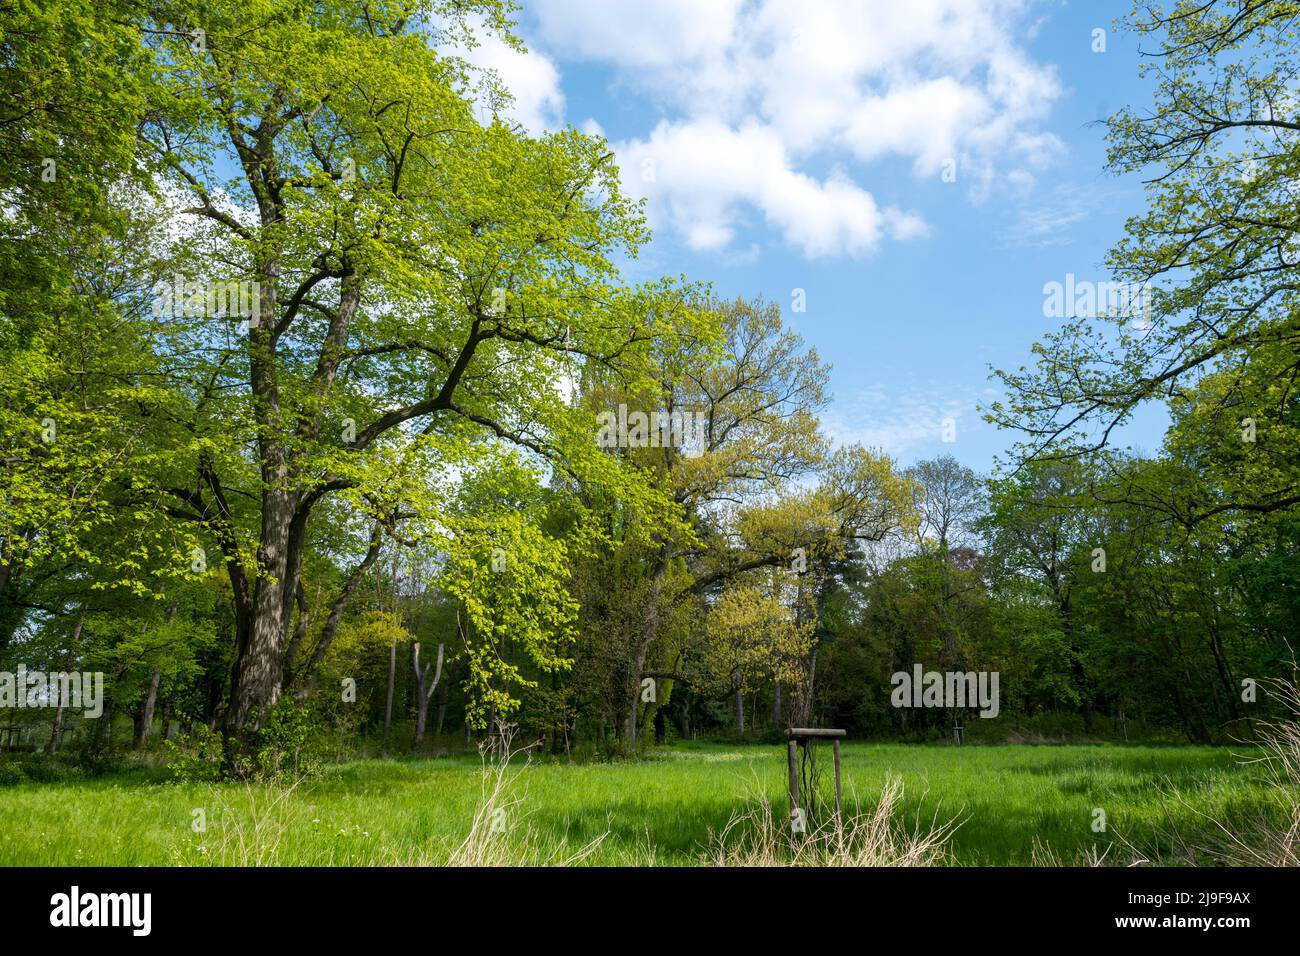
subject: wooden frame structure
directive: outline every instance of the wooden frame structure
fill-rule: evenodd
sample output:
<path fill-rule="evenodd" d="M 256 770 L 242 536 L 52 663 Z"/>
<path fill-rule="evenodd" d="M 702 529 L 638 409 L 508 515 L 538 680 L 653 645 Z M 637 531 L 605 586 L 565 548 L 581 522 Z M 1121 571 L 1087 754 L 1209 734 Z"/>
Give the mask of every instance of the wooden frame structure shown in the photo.
<path fill-rule="evenodd" d="M 842 729 L 816 728 L 789 728 L 786 733 L 788 740 L 788 780 L 791 811 L 792 816 L 799 806 L 801 788 L 798 755 L 798 747 L 807 748 L 820 739 L 831 739 L 833 747 L 835 793 L 835 812 L 837 819 L 841 814 L 841 762 L 840 739 L 846 737 L 846 731 Z"/>

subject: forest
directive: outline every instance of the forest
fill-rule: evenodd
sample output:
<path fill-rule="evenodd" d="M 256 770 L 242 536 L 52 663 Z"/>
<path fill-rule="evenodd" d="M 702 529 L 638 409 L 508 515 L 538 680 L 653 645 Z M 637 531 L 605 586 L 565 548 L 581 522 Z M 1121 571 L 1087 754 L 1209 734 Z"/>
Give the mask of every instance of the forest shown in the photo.
<path fill-rule="evenodd" d="M 1108 118 L 1109 168 L 1148 183 L 1105 265 L 1116 283 L 1142 292 L 1099 310 L 1071 308 L 1022 367 L 988 369 L 999 396 L 981 410 L 1006 439 L 997 467 L 980 474 L 949 453 L 902 463 L 880 449 L 832 440 L 825 427 L 831 363 L 791 327 L 785 302 L 718 294 L 706 274 L 631 281 L 624 274 L 652 238 L 643 203 L 630 195 L 607 139 L 572 127 L 535 135 L 503 115 L 511 92 L 465 57 L 486 36 L 517 47 L 511 4 L 497 0 L 0 0 L 0 703 L 0 784 L 17 786 L 165 764 L 233 783 L 377 757 L 403 761 L 466 753 L 506 732 L 545 762 L 651 761 L 662 748 L 783 744 L 788 727 L 843 728 L 851 741 L 914 745 L 1254 743 L 1264 728 L 1300 717 L 1286 702 L 1300 626 L 1300 268 L 1297 3 L 1177 4 L 1175 12 L 1137 10 L 1127 26 L 1161 53 L 1149 76 L 1150 100 Z M 997 706 L 897 705 L 897 674 L 993 674 Z M 1162 445 L 1139 452 L 1112 438 L 1152 405 L 1169 416 Z"/>

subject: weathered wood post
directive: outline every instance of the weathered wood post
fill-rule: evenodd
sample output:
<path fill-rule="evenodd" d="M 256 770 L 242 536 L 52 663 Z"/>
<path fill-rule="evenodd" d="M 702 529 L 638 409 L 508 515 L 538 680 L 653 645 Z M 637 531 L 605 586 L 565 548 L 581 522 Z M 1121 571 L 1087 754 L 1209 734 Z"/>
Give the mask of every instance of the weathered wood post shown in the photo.
<path fill-rule="evenodd" d="M 791 816 L 793 820 L 794 813 L 799 809 L 799 775 L 797 749 L 799 745 L 795 738 L 791 737 L 788 742 L 788 784 Z"/>
<path fill-rule="evenodd" d="M 835 814 L 838 819 L 842 811 L 842 796 L 840 738 L 846 737 L 846 731 L 842 729 L 816 728 L 789 728 L 787 732 L 788 742 L 788 765 L 789 791 L 792 819 L 799 808 L 800 790 L 800 774 L 798 760 L 798 747 L 808 748 L 818 738 L 830 738 L 833 744 L 835 787 Z"/>
<path fill-rule="evenodd" d="M 955 721 L 953 726 L 955 744 L 960 747 L 963 743 L 963 727 L 960 722 Z"/>
<path fill-rule="evenodd" d="M 833 739 L 833 752 L 835 787 L 835 814 L 838 822 L 841 818 L 841 805 L 842 801 L 841 778 L 841 757 L 840 740 L 838 737 Z"/>

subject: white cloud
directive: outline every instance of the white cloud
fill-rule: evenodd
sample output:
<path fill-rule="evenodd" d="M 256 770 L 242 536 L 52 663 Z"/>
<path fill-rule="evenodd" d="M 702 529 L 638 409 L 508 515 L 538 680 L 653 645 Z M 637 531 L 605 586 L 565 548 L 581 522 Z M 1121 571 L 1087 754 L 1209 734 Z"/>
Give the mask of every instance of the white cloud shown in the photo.
<path fill-rule="evenodd" d="M 519 123 L 530 133 L 535 134 L 560 128 L 564 123 L 565 98 L 560 85 L 560 73 L 552 59 L 534 49 L 521 53 L 485 31 L 479 30 L 480 44 L 471 50 L 460 52 L 469 63 L 480 70 L 492 72 L 514 101 L 502 112 L 509 118 Z"/>
<path fill-rule="evenodd" d="M 1020 203 L 1016 219 L 997 233 L 996 239 L 1004 248 L 1065 246 L 1072 242 L 1071 229 L 1074 225 L 1089 218 L 1095 210 L 1113 202 L 1113 190 L 1093 185 L 1086 188 L 1075 186 L 1059 185 L 1042 195 L 1035 203 Z"/>
<path fill-rule="evenodd" d="M 924 235 L 925 225 L 919 218 L 893 208 L 880 209 L 873 197 L 838 170 L 820 180 L 793 168 L 782 139 L 769 127 L 751 123 L 735 129 L 717 120 L 706 119 L 681 123 L 661 122 L 648 138 L 615 145 L 629 190 L 652 197 L 652 219 L 666 220 L 694 250 L 724 249 L 733 239 L 742 204 L 750 204 L 761 210 L 767 221 L 810 258 L 838 254 L 859 255 L 870 251 L 885 233 L 897 239 Z"/>
<path fill-rule="evenodd" d="M 952 450 L 952 445 L 944 441 L 946 428 L 951 426 L 959 443 L 969 430 L 981 427 L 974 397 L 954 384 L 931 381 L 922 386 L 916 386 L 900 391 L 890 391 L 882 387 L 864 388 L 846 402 L 841 402 L 823 416 L 823 424 L 829 436 L 839 445 L 856 444 L 883 450 L 897 461 L 907 463 L 920 457 Z"/>
<path fill-rule="evenodd" d="M 536 12 L 542 41 L 563 55 L 594 60 L 607 60 L 629 66 L 674 68 L 682 62 L 709 56 L 732 39 L 743 0 L 570 0 L 533 0 L 528 9 Z"/>
<path fill-rule="evenodd" d="M 950 159 L 973 199 L 980 199 L 1001 182 L 1024 183 L 1059 154 L 1060 141 L 1040 128 L 1061 90 L 1053 69 L 1033 61 L 1014 39 L 1033 27 L 1025 21 L 1029 0 L 884 0 L 820 3 L 792 0 L 538 0 L 530 6 L 541 42 L 556 55 L 611 64 L 622 83 L 645 93 L 666 117 L 647 136 L 615 144 L 629 189 L 650 197 L 652 212 L 697 249 L 726 247 L 753 210 L 808 256 L 867 253 L 883 235 L 909 237 L 925 231 L 919 216 L 881 207 L 859 180 L 861 167 L 890 158 L 903 158 L 916 176 L 936 176 Z M 647 182 L 640 165 L 648 156 L 656 161 L 656 179 Z M 833 173 L 819 176 L 807 171 L 814 164 Z"/>
<path fill-rule="evenodd" d="M 881 95 L 862 99 L 845 119 L 843 137 L 858 159 L 870 161 L 892 153 L 913 158 L 916 172 L 922 175 L 938 173 L 945 161 L 958 157 L 960 143 L 967 142 L 972 132 L 988 119 L 992 107 L 980 92 L 949 77 L 942 77 L 913 85 L 896 87 Z"/>

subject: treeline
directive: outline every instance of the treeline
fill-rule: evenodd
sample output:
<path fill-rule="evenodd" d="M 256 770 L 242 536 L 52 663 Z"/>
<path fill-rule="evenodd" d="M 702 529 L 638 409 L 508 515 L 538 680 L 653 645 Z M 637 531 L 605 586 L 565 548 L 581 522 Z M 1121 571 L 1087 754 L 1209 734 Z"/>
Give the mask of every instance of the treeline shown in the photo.
<path fill-rule="evenodd" d="M 1129 503 L 1097 500 L 1106 487 L 1077 462 L 1033 465 L 1014 477 L 986 481 L 948 456 L 918 464 L 900 476 L 914 496 L 912 525 L 833 560 L 776 564 L 703 589 L 662 585 L 656 608 L 654 567 L 632 563 L 630 545 L 572 562 L 569 571 L 579 622 L 566 666 L 547 671 L 505 633 L 495 647 L 504 667 L 517 669 L 513 707 L 500 701 L 485 716 L 508 716 L 555 753 L 626 748 L 633 705 L 641 742 L 706 737 L 769 739 L 794 722 L 844 727 L 853 735 L 889 739 L 950 739 L 956 722 L 967 740 L 1150 739 L 1220 742 L 1253 737 L 1259 720 L 1279 716 L 1269 701 L 1269 679 L 1293 674 L 1291 635 L 1297 632 L 1297 523 L 1291 515 L 1252 524 L 1249 534 L 1188 532 Z M 235 647 L 220 571 L 169 586 L 168 602 L 127 597 L 115 602 L 73 591 L 57 596 L 68 612 L 36 615 L 5 657 L 8 669 L 104 671 L 107 682 L 103 719 L 83 722 L 54 710 L 10 710 L 5 719 L 25 731 L 8 742 L 52 749 L 56 736 L 93 750 L 107 747 L 114 723 L 119 746 L 143 744 L 148 732 L 183 734 L 202 724 L 218 730 Z M 299 703 L 341 747 L 406 747 L 429 738 L 442 748 L 472 739 L 472 665 L 460 603 L 437 589 L 414 586 L 395 550 L 367 576 Z M 926 671 L 999 673 L 997 716 L 981 719 L 977 709 L 893 707 L 893 674 Z M 662 622 L 654 640 L 643 645 L 646 621 Z"/>

